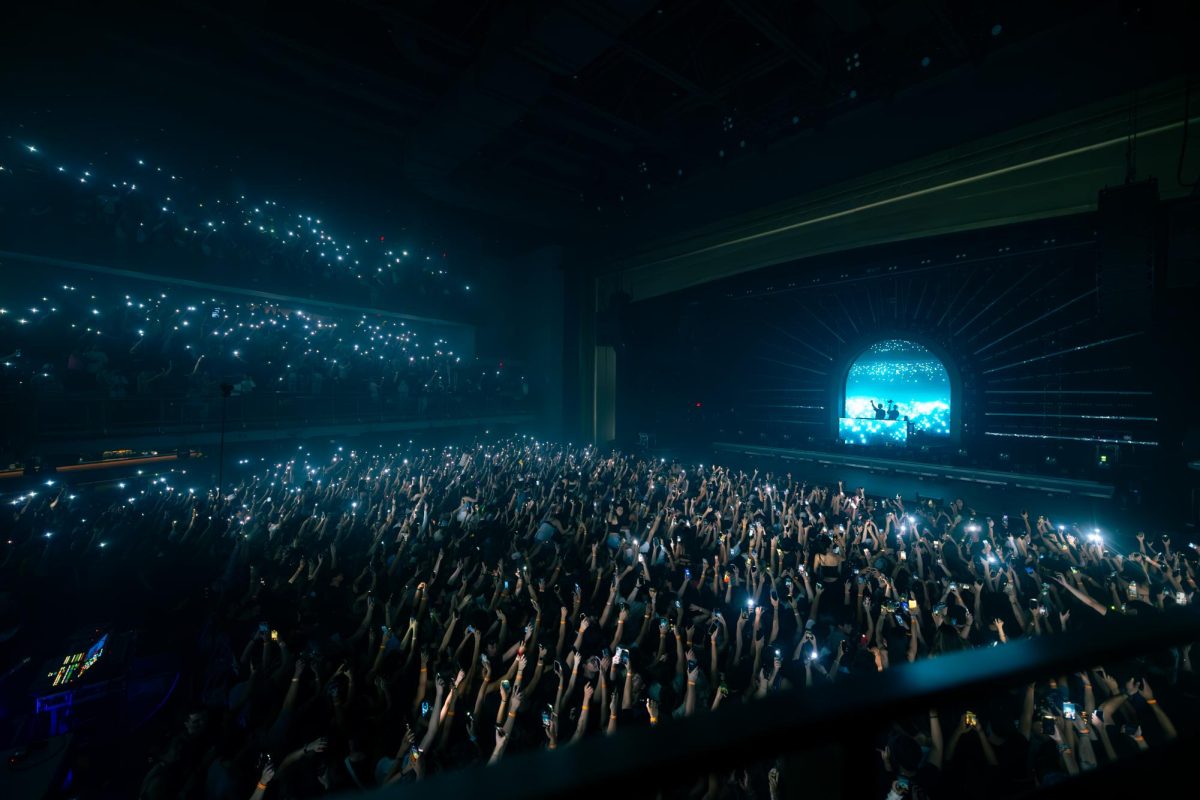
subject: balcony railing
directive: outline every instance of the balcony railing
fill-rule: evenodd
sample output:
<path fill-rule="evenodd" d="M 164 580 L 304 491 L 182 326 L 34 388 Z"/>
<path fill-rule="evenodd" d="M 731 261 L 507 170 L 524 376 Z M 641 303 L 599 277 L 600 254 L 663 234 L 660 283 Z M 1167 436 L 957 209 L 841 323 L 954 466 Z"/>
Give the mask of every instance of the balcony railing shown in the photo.
<path fill-rule="evenodd" d="M 313 395 L 257 392 L 225 398 L 218 396 L 135 396 L 115 398 L 81 395 L 36 396 L 24 395 L 4 397 L 10 436 L 26 441 L 58 440 L 132 434 L 202 432 L 220 429 L 223 403 L 227 431 L 282 427 L 502 416 L 530 413 L 532 405 L 528 398 L 497 395 L 461 394 L 376 398 L 363 394 L 328 393 Z"/>

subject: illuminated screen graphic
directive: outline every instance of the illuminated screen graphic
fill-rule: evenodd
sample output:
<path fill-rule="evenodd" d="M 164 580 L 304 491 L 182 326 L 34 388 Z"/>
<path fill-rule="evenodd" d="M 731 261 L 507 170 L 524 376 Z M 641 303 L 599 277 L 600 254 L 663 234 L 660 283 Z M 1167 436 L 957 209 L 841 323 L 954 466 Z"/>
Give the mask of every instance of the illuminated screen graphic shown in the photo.
<path fill-rule="evenodd" d="M 853 444 L 903 446 L 907 445 L 907 426 L 903 420 L 894 421 L 870 419 L 842 418 L 839 421 L 839 437 L 842 441 Z"/>
<path fill-rule="evenodd" d="M 892 339 L 872 344 L 850 367 L 845 386 L 845 418 L 880 419 L 880 406 L 885 420 L 908 420 L 907 431 L 912 435 L 935 436 L 949 436 L 951 420 L 951 390 L 948 372 L 942 362 L 926 348 L 912 341 Z"/>

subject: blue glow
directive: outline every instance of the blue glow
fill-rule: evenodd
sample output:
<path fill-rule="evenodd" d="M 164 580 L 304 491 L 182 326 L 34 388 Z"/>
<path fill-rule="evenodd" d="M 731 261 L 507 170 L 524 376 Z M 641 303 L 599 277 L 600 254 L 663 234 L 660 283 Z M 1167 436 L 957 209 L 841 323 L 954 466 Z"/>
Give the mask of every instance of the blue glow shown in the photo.
<path fill-rule="evenodd" d="M 841 418 L 839 422 L 839 439 L 850 444 L 875 445 L 879 444 L 905 446 L 907 442 L 907 424 L 901 420 L 892 421 L 871 419 Z"/>
<path fill-rule="evenodd" d="M 876 411 L 872 406 L 894 401 L 901 423 L 907 417 L 911 423 L 911 432 L 931 436 L 950 436 L 950 384 L 948 372 L 940 360 L 922 345 L 906 340 L 892 339 L 875 343 L 855 361 L 848 373 L 845 389 L 845 417 L 876 420 Z"/>

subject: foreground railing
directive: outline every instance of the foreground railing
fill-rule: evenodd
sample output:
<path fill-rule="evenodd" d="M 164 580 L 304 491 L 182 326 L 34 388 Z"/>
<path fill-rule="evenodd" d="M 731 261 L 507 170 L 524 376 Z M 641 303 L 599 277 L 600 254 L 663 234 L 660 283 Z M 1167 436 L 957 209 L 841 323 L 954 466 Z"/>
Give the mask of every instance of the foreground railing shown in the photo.
<path fill-rule="evenodd" d="M 656 728 L 625 729 L 614 736 L 592 736 L 575 745 L 510 755 L 494 766 L 479 766 L 438 774 L 423 782 L 374 790 L 373 797 L 438 800 L 449 797 L 487 796 L 491 800 L 532 800 L 554 798 L 654 796 L 657 790 L 679 786 L 711 772 L 728 771 L 780 756 L 809 757 L 813 773 L 797 796 L 873 797 L 877 792 L 878 754 L 874 752 L 875 738 L 888 721 L 938 705 L 980 698 L 988 693 L 1153 652 L 1200 639 L 1200 615 L 1189 609 L 1148 617 L 1108 617 L 1102 633 L 1077 631 L 1056 636 L 1020 639 L 1007 644 L 905 664 L 876 675 L 842 680 L 820 691 L 772 693 L 768 699 L 728 705 L 681 721 L 667 718 Z M 1141 764 L 1171 769 L 1195 755 L 1195 742 L 1181 729 L 1179 740 L 1079 777 L 1089 786 L 1110 774 L 1118 782 L 1132 770 L 1142 776 Z M 1069 791 L 1077 786 L 1074 779 L 1059 787 Z"/>

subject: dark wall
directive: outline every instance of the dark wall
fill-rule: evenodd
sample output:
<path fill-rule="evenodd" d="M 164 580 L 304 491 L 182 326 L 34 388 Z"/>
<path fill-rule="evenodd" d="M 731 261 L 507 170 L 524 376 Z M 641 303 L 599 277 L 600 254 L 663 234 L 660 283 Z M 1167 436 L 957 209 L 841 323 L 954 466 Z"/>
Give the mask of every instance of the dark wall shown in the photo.
<path fill-rule="evenodd" d="M 555 437 L 562 435 L 564 399 L 564 284 L 561 248 L 549 246 L 495 264 L 492 285 L 488 295 L 479 299 L 482 310 L 476 336 L 476 351 L 480 357 L 494 362 L 496 368 L 519 373 L 537 400 L 540 434 Z"/>

